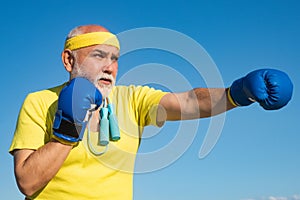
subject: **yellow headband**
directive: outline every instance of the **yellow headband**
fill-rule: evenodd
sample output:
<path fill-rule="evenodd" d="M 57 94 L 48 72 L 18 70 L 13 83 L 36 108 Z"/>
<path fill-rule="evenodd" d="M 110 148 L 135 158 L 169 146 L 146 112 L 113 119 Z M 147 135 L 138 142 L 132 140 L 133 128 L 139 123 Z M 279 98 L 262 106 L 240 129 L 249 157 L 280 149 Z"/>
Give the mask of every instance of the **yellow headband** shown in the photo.
<path fill-rule="evenodd" d="M 77 49 L 93 45 L 100 44 L 105 44 L 114 46 L 120 49 L 119 41 L 115 35 L 109 32 L 90 32 L 92 33 L 87 33 L 76 36 L 73 37 L 67 40 L 66 40 L 64 49 L 76 50 Z"/>

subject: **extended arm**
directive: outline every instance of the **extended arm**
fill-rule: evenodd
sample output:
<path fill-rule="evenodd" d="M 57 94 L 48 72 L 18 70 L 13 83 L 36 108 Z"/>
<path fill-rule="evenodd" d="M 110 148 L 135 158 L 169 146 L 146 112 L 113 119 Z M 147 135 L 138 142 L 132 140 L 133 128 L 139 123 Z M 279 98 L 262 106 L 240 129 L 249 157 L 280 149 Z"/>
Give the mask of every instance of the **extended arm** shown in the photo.
<path fill-rule="evenodd" d="M 161 99 L 160 104 L 162 107 L 158 112 L 158 124 L 166 120 L 175 120 L 200 118 L 213 116 L 231 109 L 237 106 L 247 106 L 257 101 L 265 110 L 273 110 L 282 108 L 289 102 L 292 96 L 293 89 L 293 85 L 287 74 L 281 71 L 273 69 L 259 69 L 261 70 L 256 70 L 233 82 L 230 88 L 225 89 L 215 88 L 217 89 L 201 88 L 197 88 L 187 92 L 181 93 L 170 93 L 166 95 Z"/>
<path fill-rule="evenodd" d="M 222 113 L 235 107 L 228 99 L 228 95 L 227 89 L 221 88 L 214 88 L 210 89 L 206 88 L 196 88 L 187 92 L 179 93 L 170 93 L 166 95 L 161 99 L 160 104 L 164 109 L 166 114 L 165 119 L 168 120 L 180 120 L 202 118 L 208 117 Z"/>

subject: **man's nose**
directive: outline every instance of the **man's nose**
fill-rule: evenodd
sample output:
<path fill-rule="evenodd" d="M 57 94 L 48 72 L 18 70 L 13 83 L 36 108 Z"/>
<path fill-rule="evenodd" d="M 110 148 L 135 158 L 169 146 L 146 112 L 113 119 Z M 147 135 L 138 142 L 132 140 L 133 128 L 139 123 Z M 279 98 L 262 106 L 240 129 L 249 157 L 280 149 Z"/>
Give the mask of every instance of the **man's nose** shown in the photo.
<path fill-rule="evenodd" d="M 110 74 L 112 73 L 113 69 L 113 61 L 110 59 L 106 59 L 106 63 L 105 61 L 104 66 L 102 70 L 103 70 L 103 72 Z"/>

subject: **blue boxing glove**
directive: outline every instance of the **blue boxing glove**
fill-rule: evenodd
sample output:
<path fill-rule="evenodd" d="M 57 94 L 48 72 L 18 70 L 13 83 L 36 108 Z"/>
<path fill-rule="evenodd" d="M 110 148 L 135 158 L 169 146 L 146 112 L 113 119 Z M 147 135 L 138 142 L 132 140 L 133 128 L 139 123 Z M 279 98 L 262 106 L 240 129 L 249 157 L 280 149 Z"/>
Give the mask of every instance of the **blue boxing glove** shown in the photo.
<path fill-rule="evenodd" d="M 98 89 L 88 80 L 84 78 L 79 77 L 71 80 L 62 90 L 59 96 L 58 102 L 58 106 L 53 125 L 53 132 L 54 138 L 61 142 L 66 144 L 70 144 L 75 143 L 82 140 L 85 129 L 91 114 L 91 112 L 95 111 L 102 103 L 102 95 Z"/>
<path fill-rule="evenodd" d="M 261 70 L 256 70 L 237 80 L 233 82 L 229 90 L 229 96 L 237 106 L 245 106 L 249 105 L 254 102 L 258 102 L 264 109 L 269 110 L 274 110 L 279 109 L 285 106 L 290 100 L 292 96 L 293 89 L 293 85 L 290 79 L 287 74 L 281 71 L 273 69 L 259 69 Z"/>

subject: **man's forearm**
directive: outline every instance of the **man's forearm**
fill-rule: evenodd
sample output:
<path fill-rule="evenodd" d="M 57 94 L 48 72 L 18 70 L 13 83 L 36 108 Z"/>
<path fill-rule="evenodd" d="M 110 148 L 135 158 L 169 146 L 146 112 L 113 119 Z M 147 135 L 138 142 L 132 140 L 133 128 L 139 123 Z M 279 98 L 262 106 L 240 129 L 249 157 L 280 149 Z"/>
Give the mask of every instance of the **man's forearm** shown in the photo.
<path fill-rule="evenodd" d="M 65 145 L 53 140 L 54 141 L 49 142 L 37 150 L 36 151 L 30 150 L 17 150 L 14 152 L 15 172 L 17 181 L 19 188 L 26 196 L 30 196 L 45 186 L 56 174 L 64 162 L 72 148 L 72 146 Z"/>
<path fill-rule="evenodd" d="M 173 121 L 174 120 L 184 120 L 201 118 L 210 117 L 221 113 L 231 109 L 235 107 L 229 100 L 228 95 L 228 89 L 222 88 L 196 88 L 187 92 L 179 93 L 170 93 L 166 95 L 161 99 L 160 104 L 164 109 L 160 109 L 158 113 L 158 118 L 162 118 L 161 121 L 165 120 L 164 119 Z"/>
<path fill-rule="evenodd" d="M 228 95 L 228 87 L 227 89 L 221 88 L 197 88 L 189 92 L 190 93 L 189 95 L 193 100 L 196 104 L 197 107 L 198 105 L 198 111 L 200 115 L 199 117 L 203 118 L 213 116 L 222 113 L 235 107 L 229 100 Z"/>

